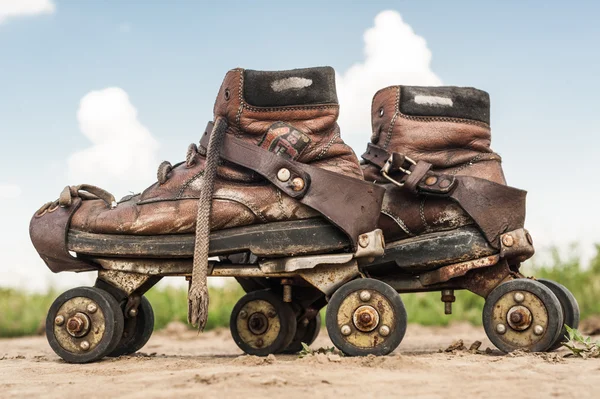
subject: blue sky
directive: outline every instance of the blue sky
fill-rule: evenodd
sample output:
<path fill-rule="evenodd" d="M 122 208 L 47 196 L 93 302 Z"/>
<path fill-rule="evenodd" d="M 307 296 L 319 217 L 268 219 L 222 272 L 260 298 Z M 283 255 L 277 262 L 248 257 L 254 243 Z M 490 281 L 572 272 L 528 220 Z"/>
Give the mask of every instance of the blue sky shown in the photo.
<path fill-rule="evenodd" d="M 599 4 L 592 2 L 443 2 L 439 1 L 291 2 L 283 6 L 280 2 L 107 1 L 97 2 L 53 1 L 53 12 L 0 18 L 0 185 L 17 186 L 21 194 L 0 196 L 0 215 L 4 223 L 0 233 L 0 248 L 6 259 L 0 266 L 0 285 L 25 285 L 34 280 L 34 287 L 61 283 L 61 277 L 52 276 L 30 246 L 27 231 L 30 215 L 44 202 L 55 199 L 66 184 L 89 183 L 103 171 L 70 170 L 68 158 L 92 145 L 88 136 L 79 128 L 78 111 L 86 94 L 112 87 L 120 88 L 137 111 L 136 118 L 158 143 L 150 160 L 182 160 L 188 143 L 196 141 L 211 115 L 214 98 L 226 70 L 236 67 L 273 70 L 331 64 L 346 82 L 351 80 L 347 69 L 365 62 L 364 32 L 374 27 L 376 16 L 386 9 L 400 13 L 403 23 L 425 40 L 432 59 L 425 68 L 446 85 L 475 86 L 491 93 L 493 148 L 502 155 L 509 184 L 529 190 L 528 225 L 539 248 L 579 241 L 583 253 L 590 255 L 593 242 L 600 242 L 600 219 L 596 211 L 599 196 L 597 159 L 600 146 L 600 103 Z M 415 62 L 412 52 L 402 52 L 411 35 L 383 40 L 393 57 L 389 64 L 399 69 L 385 78 L 392 84 L 420 83 L 402 80 L 402 68 Z M 342 133 L 360 154 L 369 139 L 367 108 L 359 121 L 341 124 Z M 153 182 L 143 174 L 124 180 L 136 192 Z M 89 181 L 69 181 L 72 176 L 87 178 L 89 172 Z M 145 150 L 130 153 L 133 160 Z"/>

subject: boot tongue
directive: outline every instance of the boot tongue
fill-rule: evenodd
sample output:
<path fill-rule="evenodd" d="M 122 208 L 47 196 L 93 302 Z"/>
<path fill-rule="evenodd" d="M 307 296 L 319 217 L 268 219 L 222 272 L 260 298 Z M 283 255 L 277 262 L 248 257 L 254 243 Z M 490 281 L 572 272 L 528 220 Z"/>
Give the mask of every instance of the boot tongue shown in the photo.
<path fill-rule="evenodd" d="M 285 158 L 291 160 L 297 160 L 306 149 L 312 140 L 305 134 L 286 122 L 278 121 L 271 125 L 259 144 L 260 147 Z"/>

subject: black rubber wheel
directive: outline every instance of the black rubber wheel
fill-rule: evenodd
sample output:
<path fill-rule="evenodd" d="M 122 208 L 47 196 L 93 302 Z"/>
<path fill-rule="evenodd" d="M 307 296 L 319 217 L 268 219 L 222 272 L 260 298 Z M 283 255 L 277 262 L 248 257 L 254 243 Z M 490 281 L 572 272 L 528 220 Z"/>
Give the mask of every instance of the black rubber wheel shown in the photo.
<path fill-rule="evenodd" d="M 142 348 L 148 341 L 153 333 L 154 323 L 154 315 L 152 307 L 146 297 L 142 296 L 140 304 L 137 309 L 138 313 L 135 317 L 125 318 L 124 331 L 121 339 L 117 346 L 108 356 L 115 357 L 133 354 Z"/>
<path fill-rule="evenodd" d="M 321 327 L 321 317 L 319 312 L 315 317 L 304 322 L 301 320 L 297 322 L 297 328 L 296 333 L 291 343 L 282 353 L 293 354 L 300 352 L 303 348 L 302 343 L 310 346 L 315 341 L 319 334 Z"/>
<path fill-rule="evenodd" d="M 483 325 L 489 339 L 500 350 L 507 353 L 517 350 L 526 350 L 532 352 L 541 352 L 548 351 L 560 336 L 563 326 L 563 314 L 561 305 L 558 299 L 551 289 L 537 281 L 528 279 L 516 279 L 500 284 L 487 296 L 483 311 Z"/>
<path fill-rule="evenodd" d="M 405 308 L 399 294 L 389 285 L 378 280 L 367 278 L 362 278 L 347 283 L 338 289 L 332 296 L 328 304 L 326 315 L 326 325 L 329 336 L 335 346 L 347 356 L 387 355 L 397 348 L 405 335 L 407 324 L 407 317 Z"/>
<path fill-rule="evenodd" d="M 563 285 L 552 280 L 542 279 L 536 279 L 541 283 L 552 290 L 560 302 L 563 313 L 563 326 L 560 335 L 556 342 L 551 346 L 550 350 L 555 350 L 561 347 L 563 342 L 565 342 L 567 334 L 567 330 L 564 326 L 565 325 L 573 329 L 578 329 L 580 318 L 580 312 L 577 300 L 571 292 Z"/>
<path fill-rule="evenodd" d="M 124 321 L 122 311 L 116 299 L 108 293 L 98 288 L 92 287 L 80 287 L 66 291 L 57 298 L 51 306 L 46 319 L 46 334 L 49 344 L 56 354 L 69 363 L 87 363 L 99 360 L 115 349 L 123 335 Z"/>
<path fill-rule="evenodd" d="M 234 341 L 243 352 L 250 355 L 263 356 L 283 352 L 291 343 L 296 333 L 296 317 L 290 304 L 284 302 L 269 290 L 252 291 L 242 297 L 233 308 L 230 320 L 230 330 Z"/>

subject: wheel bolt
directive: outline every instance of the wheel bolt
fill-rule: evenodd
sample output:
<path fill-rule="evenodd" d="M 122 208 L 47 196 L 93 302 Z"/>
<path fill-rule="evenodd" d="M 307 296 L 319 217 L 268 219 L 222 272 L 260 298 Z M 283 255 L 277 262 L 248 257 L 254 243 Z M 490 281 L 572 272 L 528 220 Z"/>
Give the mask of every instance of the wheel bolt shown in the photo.
<path fill-rule="evenodd" d="M 136 317 L 138 313 L 138 310 L 134 308 L 130 309 L 128 313 L 130 317 Z"/>
<path fill-rule="evenodd" d="M 90 313 L 95 313 L 97 311 L 97 307 L 96 305 L 92 303 L 87 306 L 87 311 Z"/>
<path fill-rule="evenodd" d="M 248 313 L 244 310 L 243 310 L 239 312 L 239 317 L 242 319 L 246 319 L 248 317 Z"/>
<path fill-rule="evenodd" d="M 510 319 L 512 323 L 517 324 L 521 323 L 523 319 L 522 315 L 519 313 L 515 312 L 510 315 Z"/>
<path fill-rule="evenodd" d="M 380 327 L 379 332 L 380 335 L 386 337 L 390 334 L 390 328 L 388 326 L 384 325 Z"/>
<path fill-rule="evenodd" d="M 523 302 L 525 298 L 523 293 L 519 292 L 518 292 L 514 294 L 514 300 L 518 303 L 519 303 Z"/>
<path fill-rule="evenodd" d="M 90 346 L 89 342 L 87 341 L 82 341 L 79 346 L 84 351 L 85 351 L 89 350 Z"/>
<path fill-rule="evenodd" d="M 534 334 L 539 336 L 543 334 L 544 332 L 544 330 L 543 326 L 539 325 L 536 325 L 534 328 Z"/>
<path fill-rule="evenodd" d="M 278 315 L 277 314 L 274 310 L 269 310 L 267 314 L 268 317 L 270 318 L 274 318 Z"/>
<path fill-rule="evenodd" d="M 347 336 L 351 334 L 351 329 L 349 325 L 343 325 L 340 330 L 343 335 Z"/>
<path fill-rule="evenodd" d="M 496 332 L 499 334 L 504 334 L 506 331 L 506 326 L 503 324 L 501 323 L 496 326 Z"/>
<path fill-rule="evenodd" d="M 255 345 L 258 347 L 262 347 L 264 344 L 264 342 L 262 338 L 260 338 L 255 341 Z"/>
<path fill-rule="evenodd" d="M 64 316 L 60 315 L 57 315 L 55 319 L 55 324 L 59 326 L 63 325 L 65 320 Z"/>
<path fill-rule="evenodd" d="M 361 301 L 366 302 L 370 300 L 371 298 L 371 293 L 368 291 L 361 291 L 359 295 Z"/>

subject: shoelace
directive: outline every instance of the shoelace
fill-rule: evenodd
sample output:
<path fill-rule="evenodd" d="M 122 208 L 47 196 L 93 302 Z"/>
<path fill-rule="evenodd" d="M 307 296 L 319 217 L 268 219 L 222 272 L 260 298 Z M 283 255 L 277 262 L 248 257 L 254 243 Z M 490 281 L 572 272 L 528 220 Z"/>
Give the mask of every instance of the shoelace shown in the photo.
<path fill-rule="evenodd" d="M 117 203 L 114 196 L 105 190 L 93 185 L 82 184 L 75 186 L 66 186 L 61 193 L 58 199 L 52 202 L 49 202 L 43 205 L 36 213 L 37 216 L 40 216 L 47 212 L 52 212 L 59 207 L 69 207 L 72 203 L 73 199 L 78 197 L 85 200 L 100 199 L 106 203 L 108 207 L 112 209 L 116 207 Z"/>
<path fill-rule="evenodd" d="M 209 297 L 207 283 L 210 234 L 210 218 L 214 185 L 220 158 L 220 152 L 228 125 L 224 118 L 217 118 L 215 122 L 206 153 L 206 160 L 201 190 L 198 202 L 194 253 L 192 275 L 188 297 L 188 322 L 198 326 L 199 331 L 204 330 L 208 316 Z"/>
<path fill-rule="evenodd" d="M 186 154 L 185 164 L 187 168 L 194 166 L 196 162 L 196 157 L 199 155 L 206 155 L 202 147 L 198 148 L 198 147 L 195 143 L 191 143 L 188 147 Z M 160 185 L 164 184 L 168 179 L 168 174 L 172 171 L 173 167 L 171 163 L 167 161 L 163 161 L 159 166 L 157 172 L 157 180 Z"/>

